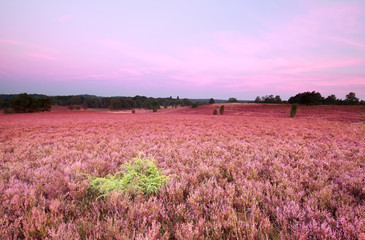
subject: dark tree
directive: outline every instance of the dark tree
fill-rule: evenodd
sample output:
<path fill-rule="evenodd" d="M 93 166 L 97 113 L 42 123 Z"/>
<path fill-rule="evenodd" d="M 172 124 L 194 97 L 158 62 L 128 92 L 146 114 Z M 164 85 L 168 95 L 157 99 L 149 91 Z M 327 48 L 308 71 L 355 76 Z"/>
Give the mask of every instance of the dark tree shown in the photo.
<path fill-rule="evenodd" d="M 213 98 L 212 97 L 209 101 L 209 104 L 214 104 L 215 102 Z"/>
<path fill-rule="evenodd" d="M 300 93 L 293 97 L 292 97 L 287 101 L 292 104 L 293 103 L 303 104 L 310 105 L 318 105 L 323 103 L 325 101 L 319 92 L 311 91 L 313 92 L 308 92 Z"/>
<path fill-rule="evenodd" d="M 273 95 L 269 95 L 268 97 L 267 95 L 264 97 L 263 98 L 264 103 L 274 103 L 275 100 Z"/>
<path fill-rule="evenodd" d="M 229 98 L 228 101 L 229 103 L 238 102 L 238 100 L 237 99 L 232 97 L 233 98 Z"/>
<path fill-rule="evenodd" d="M 350 92 L 350 93 L 346 95 L 346 99 L 345 100 L 346 104 L 353 105 L 357 105 L 359 103 L 359 99 L 357 98 L 355 93 L 354 92 Z"/>
<path fill-rule="evenodd" d="M 274 101 L 274 103 L 282 103 L 282 101 L 280 95 L 276 95 Z"/>
<path fill-rule="evenodd" d="M 35 106 L 34 105 L 34 101 L 32 97 L 26 93 L 21 93 L 23 94 L 20 94 L 15 98 L 11 101 L 11 108 L 17 113 L 24 113 L 33 112 Z"/>
<path fill-rule="evenodd" d="M 260 103 L 261 102 L 261 98 L 258 96 L 257 96 L 254 102 L 256 103 Z"/>
<path fill-rule="evenodd" d="M 39 95 L 35 95 L 35 98 L 34 98 L 26 93 L 23 93 L 16 96 L 16 97 L 11 100 L 11 107 L 13 112 L 20 113 L 40 112 L 40 111 L 44 112 L 45 111 L 50 111 L 51 107 L 51 99 L 48 97 L 40 97 Z"/>
<path fill-rule="evenodd" d="M 337 102 L 338 101 L 335 95 L 331 94 L 333 95 L 329 95 L 324 101 L 325 104 L 328 105 L 335 105 Z"/>
<path fill-rule="evenodd" d="M 42 111 L 42 112 L 46 111 L 50 111 L 50 110 L 52 106 L 52 102 L 50 97 L 44 97 L 46 98 L 41 98 L 37 100 L 38 104 L 36 105 L 38 105 L 37 109 L 38 107 L 37 111 Z"/>
<path fill-rule="evenodd" d="M 190 106 L 192 104 L 190 100 L 186 98 L 185 97 L 182 101 L 182 104 L 180 105 L 185 106 Z"/>

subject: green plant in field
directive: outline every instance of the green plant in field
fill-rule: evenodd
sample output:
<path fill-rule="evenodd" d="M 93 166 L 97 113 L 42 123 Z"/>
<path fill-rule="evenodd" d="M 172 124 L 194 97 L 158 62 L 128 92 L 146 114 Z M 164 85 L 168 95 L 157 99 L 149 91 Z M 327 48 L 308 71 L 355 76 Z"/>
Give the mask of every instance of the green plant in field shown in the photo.
<path fill-rule="evenodd" d="M 296 115 L 297 109 L 297 104 L 292 104 L 290 115 L 291 119 L 292 118 Z"/>
<path fill-rule="evenodd" d="M 120 190 L 124 193 L 128 192 L 132 197 L 135 193 L 140 192 L 146 194 L 154 194 L 166 183 L 170 176 L 163 175 L 159 168 L 155 164 L 152 160 L 141 158 L 140 156 L 131 160 L 121 167 L 123 167 L 125 171 L 120 171 L 114 174 L 110 174 L 105 177 L 98 177 L 88 176 L 91 182 L 89 188 L 99 193 L 99 197 L 104 197 L 116 190 Z"/>
<path fill-rule="evenodd" d="M 218 114 L 217 109 L 214 109 L 213 114 L 213 115 L 217 115 Z"/>

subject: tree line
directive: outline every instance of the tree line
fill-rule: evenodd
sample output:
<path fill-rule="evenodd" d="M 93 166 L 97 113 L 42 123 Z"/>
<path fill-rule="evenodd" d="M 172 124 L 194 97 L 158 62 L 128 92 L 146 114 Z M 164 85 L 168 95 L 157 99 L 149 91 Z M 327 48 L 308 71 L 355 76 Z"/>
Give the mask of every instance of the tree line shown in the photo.
<path fill-rule="evenodd" d="M 170 97 L 162 98 L 155 98 L 136 95 L 135 97 L 99 97 L 91 95 L 81 95 L 59 96 L 51 96 L 51 97 L 44 95 L 21 93 L 23 94 L 4 95 L 0 95 L 0 108 L 4 110 L 5 113 L 26 113 L 31 112 L 50 111 L 51 105 L 66 106 L 71 110 L 75 109 L 100 108 L 107 108 L 111 110 L 132 109 L 136 108 L 155 109 L 159 109 L 161 106 L 166 107 L 171 106 L 175 107 L 180 106 L 190 106 L 194 103 L 186 98 L 180 99 L 179 97 L 175 98 Z"/>
<path fill-rule="evenodd" d="M 5 110 L 3 111 L 7 113 L 19 113 L 49 111 L 52 105 L 64 106 L 68 106 L 71 110 L 75 109 L 100 108 L 107 108 L 111 110 L 132 109 L 138 108 L 153 109 L 153 110 L 158 109 L 162 106 L 166 108 L 169 106 L 175 107 L 180 106 L 191 106 L 194 108 L 207 103 L 212 104 L 216 101 L 212 98 L 205 102 L 204 99 L 196 100 L 190 100 L 186 98 L 180 99 L 179 97 L 175 98 L 170 97 L 162 98 L 156 98 L 143 96 L 127 97 L 101 97 L 90 95 L 49 96 L 34 94 L 21 93 L 23 94 L 4 95 L 0 95 L 0 108 Z M 277 103 L 275 104 L 288 103 L 293 104 L 293 103 L 309 105 L 319 105 L 323 104 L 328 105 L 352 105 L 365 104 L 365 102 L 356 97 L 354 91 L 347 94 L 344 100 L 338 98 L 332 94 L 325 98 L 318 92 L 314 91 L 308 92 L 299 93 L 294 96 L 290 97 L 288 101 L 283 101 L 279 95 L 268 95 L 260 97 L 256 97 L 254 103 Z M 231 103 L 238 102 L 236 98 L 230 97 L 227 102 Z"/>
<path fill-rule="evenodd" d="M 283 103 L 311 105 L 352 105 L 365 104 L 365 102 L 356 97 L 356 95 L 353 91 L 347 94 L 344 100 L 338 98 L 333 94 L 332 94 L 325 98 L 319 92 L 313 91 L 308 91 L 306 92 L 299 93 L 289 98 L 288 101 L 282 101 L 279 95 L 273 96 L 275 95 L 268 95 L 261 97 L 257 96 L 254 102 L 257 103 L 276 103 L 278 104 Z"/>
<path fill-rule="evenodd" d="M 31 96 L 26 93 L 23 93 L 11 98 L 6 98 L 6 100 L 5 101 L 1 101 L 2 104 L 4 109 L 4 113 L 26 113 L 39 112 L 50 111 L 52 104 L 51 98 L 46 96 L 38 95 Z"/>

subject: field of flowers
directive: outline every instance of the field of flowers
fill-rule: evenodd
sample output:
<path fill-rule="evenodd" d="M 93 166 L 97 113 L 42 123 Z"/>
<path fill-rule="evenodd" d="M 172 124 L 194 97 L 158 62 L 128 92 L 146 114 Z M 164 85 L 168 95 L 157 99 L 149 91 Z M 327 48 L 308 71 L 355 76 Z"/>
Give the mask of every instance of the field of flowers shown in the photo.
<path fill-rule="evenodd" d="M 356 114 L 363 116 L 364 112 L 349 111 L 345 122 L 342 118 L 320 118 L 300 116 L 292 119 L 286 115 L 261 116 L 259 110 L 238 114 L 227 110 L 227 115 L 195 114 L 200 108 L 153 113 L 113 114 L 105 112 L 59 112 L 26 114 L 0 115 L 0 239 L 330 239 L 365 239 L 365 125 Z M 107 197 L 99 198 L 89 189 L 90 181 L 87 175 L 101 177 L 121 171 L 121 165 L 138 156 L 153 159 L 162 172 L 170 177 L 166 184 L 155 195 L 131 194 L 115 191 Z"/>

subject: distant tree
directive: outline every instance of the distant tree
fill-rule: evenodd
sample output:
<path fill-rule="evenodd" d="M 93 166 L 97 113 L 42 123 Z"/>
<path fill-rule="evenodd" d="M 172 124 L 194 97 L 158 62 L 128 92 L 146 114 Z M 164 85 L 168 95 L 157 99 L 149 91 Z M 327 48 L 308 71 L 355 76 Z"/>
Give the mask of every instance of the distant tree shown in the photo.
<path fill-rule="evenodd" d="M 52 103 L 50 98 L 48 97 L 40 97 L 40 95 L 35 95 L 33 98 L 32 96 L 27 94 L 28 93 L 24 93 L 17 95 L 11 99 L 10 103 L 11 111 L 9 108 L 6 112 L 25 113 L 50 111 Z"/>
<path fill-rule="evenodd" d="M 256 97 L 254 102 L 256 103 L 260 103 L 261 102 L 261 98 L 258 96 Z"/>
<path fill-rule="evenodd" d="M 136 99 L 138 100 L 135 100 L 136 106 L 136 108 L 140 108 L 138 109 L 142 108 L 143 105 L 141 100 L 140 99 Z"/>
<path fill-rule="evenodd" d="M 109 108 L 111 110 L 116 110 L 121 108 L 121 103 L 119 99 L 113 97 L 112 99 L 111 97 Z"/>
<path fill-rule="evenodd" d="M 263 97 L 263 102 L 266 103 L 274 103 L 275 99 L 274 101 L 274 96 L 272 95 L 265 95 L 267 96 Z"/>
<path fill-rule="evenodd" d="M 160 104 L 157 100 L 153 100 L 152 102 L 152 106 L 153 108 L 156 107 L 158 109 L 160 109 Z"/>
<path fill-rule="evenodd" d="M 238 102 L 238 100 L 237 99 L 232 97 L 233 98 L 229 98 L 228 101 L 229 103 Z"/>
<path fill-rule="evenodd" d="M 79 95 L 75 96 L 72 96 L 71 101 L 72 104 L 74 105 L 78 105 L 82 104 L 83 100 L 84 99 L 80 96 Z"/>
<path fill-rule="evenodd" d="M 274 103 L 282 103 L 282 101 L 280 95 L 276 95 L 274 101 Z"/>
<path fill-rule="evenodd" d="M 335 95 L 331 94 L 333 95 L 329 95 L 326 99 L 325 97 L 324 103 L 328 105 L 335 105 L 337 102 L 338 101 Z"/>
<path fill-rule="evenodd" d="M 36 111 L 42 111 L 42 112 L 46 111 L 50 111 L 52 106 L 52 102 L 50 97 L 44 97 L 46 98 L 42 98 L 38 99 L 38 110 Z"/>
<path fill-rule="evenodd" d="M 17 113 L 25 113 L 34 112 L 35 108 L 35 102 L 33 98 L 29 95 L 26 93 L 21 93 L 23 94 L 19 94 L 16 98 L 12 99 L 11 104 L 11 108 Z"/>
<path fill-rule="evenodd" d="M 223 104 L 220 108 L 220 114 L 223 115 L 224 113 L 224 106 Z"/>
<path fill-rule="evenodd" d="M 357 98 L 355 93 L 354 92 L 350 92 L 350 93 L 346 95 L 346 99 L 345 100 L 346 104 L 353 105 L 357 105 L 359 102 L 359 98 Z"/>
<path fill-rule="evenodd" d="M 143 108 L 148 109 L 152 109 L 153 107 L 150 101 L 148 100 L 143 103 Z"/>
<path fill-rule="evenodd" d="M 209 101 L 209 104 L 214 104 L 215 102 L 215 101 L 212 97 Z"/>
<path fill-rule="evenodd" d="M 181 105 L 184 106 L 190 106 L 192 104 L 190 100 L 186 98 L 185 97 L 182 101 Z"/>
<path fill-rule="evenodd" d="M 324 101 L 324 99 L 319 92 L 311 91 L 313 92 L 308 92 L 300 93 L 293 97 L 289 98 L 288 102 L 292 104 L 293 103 L 303 104 L 310 105 L 318 105 L 323 103 Z"/>
<path fill-rule="evenodd" d="M 73 104 L 69 104 L 68 107 L 69 110 L 74 110 L 74 108 L 75 108 Z"/>
<path fill-rule="evenodd" d="M 195 102 L 192 104 L 192 108 L 197 108 L 198 107 L 198 103 L 196 102 Z"/>

